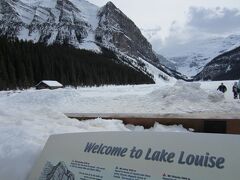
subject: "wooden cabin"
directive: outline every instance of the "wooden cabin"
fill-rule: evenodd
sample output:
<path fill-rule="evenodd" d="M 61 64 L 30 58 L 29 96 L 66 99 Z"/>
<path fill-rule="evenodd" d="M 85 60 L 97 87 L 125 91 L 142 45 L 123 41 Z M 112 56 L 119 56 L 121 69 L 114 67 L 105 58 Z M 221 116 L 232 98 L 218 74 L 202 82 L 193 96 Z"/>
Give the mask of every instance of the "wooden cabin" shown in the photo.
<path fill-rule="evenodd" d="M 49 80 L 44 80 L 40 82 L 34 87 L 37 87 L 35 88 L 39 90 L 42 89 L 49 89 L 53 90 L 54 89 L 63 88 L 63 85 L 57 81 Z"/>

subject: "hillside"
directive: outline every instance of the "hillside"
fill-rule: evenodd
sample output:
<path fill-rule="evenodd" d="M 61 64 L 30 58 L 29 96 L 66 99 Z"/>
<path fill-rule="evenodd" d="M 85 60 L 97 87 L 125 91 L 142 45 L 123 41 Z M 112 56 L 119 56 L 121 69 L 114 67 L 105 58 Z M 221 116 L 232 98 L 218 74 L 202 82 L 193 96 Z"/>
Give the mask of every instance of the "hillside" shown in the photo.
<path fill-rule="evenodd" d="M 239 72 L 240 66 L 240 47 L 238 47 L 230 51 L 224 53 L 218 56 L 208 63 L 201 72 L 194 77 L 195 80 L 236 80 L 240 78 L 240 70 Z"/>
<path fill-rule="evenodd" d="M 49 46 L 39 43 L 34 44 L 30 42 L 26 42 L 14 40 L 11 41 L 5 38 L 0 38 L 0 90 L 32 87 L 42 80 L 57 80 L 65 85 L 75 86 L 97 86 L 111 84 L 121 85 L 126 84 L 143 84 L 154 83 L 154 82 L 150 74 L 146 75 L 139 70 L 128 65 L 119 60 L 117 56 L 112 52 L 106 49 L 102 48 L 102 53 L 95 53 L 91 51 L 75 49 L 66 45 L 62 45 L 54 44 Z"/>

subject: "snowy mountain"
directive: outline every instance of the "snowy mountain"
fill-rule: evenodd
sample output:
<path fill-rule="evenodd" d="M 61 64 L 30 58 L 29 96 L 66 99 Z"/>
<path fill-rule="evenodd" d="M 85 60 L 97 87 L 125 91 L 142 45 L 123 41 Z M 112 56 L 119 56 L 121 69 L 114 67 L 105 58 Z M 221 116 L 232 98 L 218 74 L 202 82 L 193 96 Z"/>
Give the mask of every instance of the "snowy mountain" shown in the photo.
<path fill-rule="evenodd" d="M 184 44 L 176 44 L 174 47 L 170 48 L 165 48 L 161 49 L 160 53 L 167 57 L 171 62 L 175 64 L 175 66 L 179 72 L 188 76 L 189 77 L 193 76 L 197 74 L 201 71 L 202 71 L 206 64 L 207 64 L 212 60 L 219 55 L 223 54 L 223 53 L 233 49 L 240 45 L 240 35 L 233 35 L 223 38 L 223 37 L 192 41 Z"/>
<path fill-rule="evenodd" d="M 9 37 L 16 37 L 20 39 L 27 40 L 31 40 L 34 42 L 42 42 L 47 44 L 58 43 L 67 43 L 79 48 L 94 49 L 99 50 L 99 47 L 94 44 L 94 30 L 98 23 L 96 17 L 97 17 L 98 7 L 91 4 L 86 1 L 80 0 L 10 0 L 2 0 L 0 3 L 1 7 L 0 11 L 2 15 L 1 20 L 0 27 L 1 31 L 1 35 L 5 35 Z"/>
<path fill-rule="evenodd" d="M 33 41 L 34 43 L 41 42 L 49 45 L 54 43 L 69 44 L 77 48 L 91 50 L 97 52 L 101 52 L 101 48 L 104 47 L 112 50 L 125 63 L 145 73 L 153 75 L 156 82 L 163 81 L 158 79 L 173 80 L 171 76 L 176 74 L 171 73 L 162 66 L 152 49 L 151 45 L 141 33 L 138 27 L 112 3 L 108 2 L 104 7 L 100 8 L 84 0 L 0 0 L 0 35 L 3 35 L 12 38 L 12 37 L 24 40 Z"/>
<path fill-rule="evenodd" d="M 201 72 L 194 77 L 195 80 L 235 80 L 240 78 L 240 70 L 239 72 L 240 66 L 240 46 L 237 48 L 222 54 L 213 59 L 212 61 L 207 64 Z"/>
<path fill-rule="evenodd" d="M 173 70 L 177 70 L 176 65 L 163 56 L 159 54 L 156 54 L 161 64 Z"/>

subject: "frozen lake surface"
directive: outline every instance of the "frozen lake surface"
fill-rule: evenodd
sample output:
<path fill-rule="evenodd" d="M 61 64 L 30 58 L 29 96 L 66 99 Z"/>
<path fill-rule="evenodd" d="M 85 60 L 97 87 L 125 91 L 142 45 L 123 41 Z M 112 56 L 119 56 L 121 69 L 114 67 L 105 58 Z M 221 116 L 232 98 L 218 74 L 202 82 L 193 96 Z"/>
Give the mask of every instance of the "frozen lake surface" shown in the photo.
<path fill-rule="evenodd" d="M 123 86 L 114 86 L 87 88 L 68 88 L 53 90 L 36 90 L 32 89 L 21 91 L 0 91 L 0 178 L 6 180 L 25 180 L 33 165 L 40 153 L 49 136 L 53 134 L 57 134 L 77 132 L 110 131 L 143 131 L 174 132 L 189 132 L 181 126 L 171 126 L 167 127 L 156 123 L 153 128 L 144 130 L 144 128 L 140 127 L 125 125 L 119 120 L 108 121 L 101 119 L 80 122 L 74 119 L 67 118 L 63 113 L 119 113 L 170 114 L 207 113 L 221 113 L 236 114 L 240 112 L 240 100 L 233 100 L 232 87 L 234 81 L 224 81 L 228 89 L 227 93 L 223 94 L 215 90 L 221 82 L 186 83 L 181 81 L 174 83 L 165 83 L 153 85 Z"/>

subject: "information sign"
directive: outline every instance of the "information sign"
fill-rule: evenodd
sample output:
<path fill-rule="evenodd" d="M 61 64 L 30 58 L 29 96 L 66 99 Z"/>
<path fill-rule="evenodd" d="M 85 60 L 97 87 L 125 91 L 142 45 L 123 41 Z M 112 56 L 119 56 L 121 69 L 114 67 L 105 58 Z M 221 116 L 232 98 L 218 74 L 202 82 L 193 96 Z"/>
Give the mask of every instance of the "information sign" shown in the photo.
<path fill-rule="evenodd" d="M 54 135 L 49 138 L 39 159 L 29 176 L 29 180 L 238 180 L 240 177 L 240 137 L 237 135 L 220 135 L 208 134 L 186 133 L 168 133 L 146 132 L 104 132 L 92 133 L 80 133 L 74 134 Z"/>

